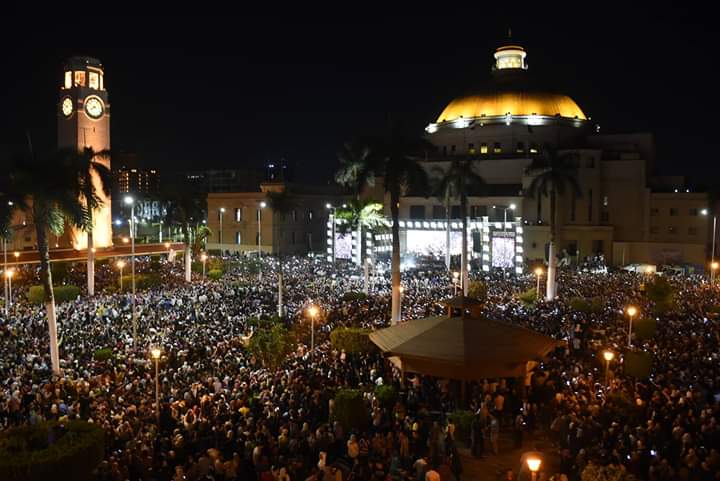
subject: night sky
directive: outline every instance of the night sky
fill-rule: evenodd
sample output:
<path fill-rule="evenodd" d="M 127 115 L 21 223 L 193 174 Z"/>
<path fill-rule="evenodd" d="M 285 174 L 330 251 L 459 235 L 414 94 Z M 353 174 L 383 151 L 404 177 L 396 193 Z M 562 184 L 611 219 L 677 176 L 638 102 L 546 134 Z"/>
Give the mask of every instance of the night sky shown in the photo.
<path fill-rule="evenodd" d="M 664 174 L 687 174 L 697 183 L 707 183 L 707 172 L 719 174 L 717 155 L 720 145 L 718 127 L 717 21 L 699 11 L 668 7 L 652 10 L 628 7 L 604 10 L 528 11 L 517 6 L 507 12 L 460 9 L 451 12 L 407 11 L 403 15 L 364 17 L 348 14 L 335 18 L 291 16 L 144 20 L 105 17 L 103 43 L 93 42 L 88 30 L 58 36 L 58 25 L 37 28 L 31 37 L 11 29 L 27 27 L 19 23 L 2 33 L 5 47 L 1 85 L 3 113 L 0 129 L 0 149 L 5 153 L 24 148 L 28 131 L 36 145 L 50 148 L 55 142 L 56 107 L 62 59 L 75 54 L 97 56 L 104 65 L 112 109 L 112 150 L 137 152 L 145 165 L 165 169 L 178 168 L 199 169 L 254 165 L 283 157 L 294 164 L 299 180 L 328 179 L 336 163 L 336 153 L 344 140 L 382 132 L 391 120 L 401 122 L 420 134 L 454 96 L 488 81 L 494 49 L 505 40 L 510 25 L 514 39 L 527 49 L 530 72 L 551 90 L 570 95 L 604 132 L 651 131 L 656 135 L 659 167 Z"/>

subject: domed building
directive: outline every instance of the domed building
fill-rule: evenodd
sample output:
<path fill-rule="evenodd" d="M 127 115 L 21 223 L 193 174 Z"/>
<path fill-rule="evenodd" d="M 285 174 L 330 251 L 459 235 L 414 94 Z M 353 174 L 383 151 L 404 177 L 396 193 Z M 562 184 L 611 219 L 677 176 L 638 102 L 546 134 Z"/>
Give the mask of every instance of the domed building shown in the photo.
<path fill-rule="evenodd" d="M 500 46 L 495 52 L 491 81 L 480 89 L 472 90 L 449 101 L 434 121 L 426 126 L 425 138 L 437 148 L 423 163 L 430 176 L 435 178 L 454 159 L 469 160 L 486 184 L 470 197 L 468 205 L 472 256 L 484 271 L 500 266 L 521 272 L 529 261 L 546 260 L 549 235 L 550 208 L 548 197 L 532 197 L 528 189 L 537 170 L 528 169 L 535 160 L 553 152 L 561 155 L 572 151 L 581 195 L 565 195 L 558 198 L 556 216 L 556 241 L 561 263 L 574 264 L 589 256 L 602 256 L 606 264 L 653 263 L 686 263 L 704 265 L 707 251 L 708 221 L 701 213 L 707 206 L 707 195 L 688 191 L 682 177 L 654 178 L 655 145 L 651 133 L 638 133 L 605 135 L 576 100 L 561 92 L 538 88 L 528 72 L 527 53 L 522 46 L 513 44 Z M 446 244 L 445 229 L 448 217 L 444 203 L 436 197 L 422 197 L 416 193 L 401 200 L 401 249 L 407 254 L 443 256 Z M 460 203 L 455 198 L 449 214 L 451 229 L 451 254 L 460 254 Z"/>

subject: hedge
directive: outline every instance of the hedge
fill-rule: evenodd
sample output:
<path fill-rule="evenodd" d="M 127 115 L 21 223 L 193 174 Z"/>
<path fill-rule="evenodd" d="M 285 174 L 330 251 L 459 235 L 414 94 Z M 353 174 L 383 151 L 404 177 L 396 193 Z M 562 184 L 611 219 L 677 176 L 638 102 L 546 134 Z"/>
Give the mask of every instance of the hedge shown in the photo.
<path fill-rule="evenodd" d="M 75 300 L 79 296 L 81 291 L 79 287 L 72 285 L 63 285 L 59 286 L 53 286 L 53 291 L 56 303 L 71 301 Z M 29 302 L 37 304 L 41 304 L 44 303 L 44 287 L 41 285 L 36 285 L 29 288 L 27 297 Z"/>
<path fill-rule="evenodd" d="M 337 392 L 334 399 L 333 419 L 341 424 L 346 431 L 351 430 L 355 430 L 362 431 L 367 427 L 368 417 L 366 408 L 361 391 L 352 389 L 344 389 Z"/>
<path fill-rule="evenodd" d="M 53 421 L 8 430 L 0 435 L 0 478 L 4 481 L 90 481 L 94 479 L 93 472 L 103 459 L 104 453 L 104 430 L 99 426 L 81 421 L 71 421 L 64 423 Z M 56 442 L 48 443 L 53 436 Z"/>
<path fill-rule="evenodd" d="M 209 271 L 208 272 L 206 276 L 212 280 L 217 280 L 221 279 L 223 275 L 223 271 L 218 269 L 213 269 Z"/>
<path fill-rule="evenodd" d="M 640 340 L 644 340 L 649 339 L 654 337 L 656 332 L 657 322 L 653 316 L 648 318 L 643 318 L 633 321 L 633 332 L 636 337 Z"/>
<path fill-rule="evenodd" d="M 355 328 L 335 328 L 330 334 L 331 343 L 334 349 L 339 350 L 344 350 L 348 353 L 359 353 L 372 352 L 378 348 L 369 340 L 369 335 L 372 331 L 367 329 Z"/>
<path fill-rule="evenodd" d="M 96 361 L 105 361 L 111 359 L 113 356 L 113 350 L 110 348 L 103 348 L 95 351 L 93 357 Z"/>
<path fill-rule="evenodd" d="M 481 301 L 486 301 L 487 297 L 487 286 L 485 282 L 480 280 L 475 280 L 470 282 L 468 293 L 468 297 Z"/>
<path fill-rule="evenodd" d="M 398 392 L 393 386 L 389 385 L 380 385 L 375 388 L 375 396 L 382 405 L 388 408 L 392 408 L 396 401 L 398 397 Z"/>
<path fill-rule="evenodd" d="M 348 291 L 343 294 L 342 299 L 344 301 L 362 301 L 367 299 L 367 295 L 363 292 L 352 291 Z"/>
<path fill-rule="evenodd" d="M 520 301 L 527 305 L 534 305 L 537 301 L 537 292 L 535 288 L 531 288 L 521 293 L 517 296 Z"/>
<path fill-rule="evenodd" d="M 449 414 L 448 418 L 455 426 L 455 438 L 465 443 L 469 443 L 471 438 L 471 427 L 474 416 L 474 412 L 467 410 L 456 410 Z"/>
<path fill-rule="evenodd" d="M 135 274 L 135 286 L 136 290 L 143 290 L 161 286 L 162 284 L 161 278 L 159 273 L 147 273 L 145 274 Z M 132 275 L 122 275 L 122 289 L 124 292 L 128 292 L 132 290 Z"/>

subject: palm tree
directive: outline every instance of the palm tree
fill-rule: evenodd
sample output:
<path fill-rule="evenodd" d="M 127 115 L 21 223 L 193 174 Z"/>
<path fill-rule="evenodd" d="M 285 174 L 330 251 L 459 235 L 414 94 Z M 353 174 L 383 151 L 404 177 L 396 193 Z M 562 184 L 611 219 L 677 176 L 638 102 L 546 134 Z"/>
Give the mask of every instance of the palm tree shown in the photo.
<path fill-rule="evenodd" d="M 528 194 L 541 202 L 541 197 L 550 197 L 550 222 L 549 226 L 550 234 L 548 254 L 548 266 L 546 296 L 546 300 L 553 300 L 556 295 L 556 280 L 557 259 L 555 253 L 557 196 L 562 195 L 570 188 L 572 195 L 580 197 L 581 192 L 577 176 L 577 168 L 574 161 L 578 155 L 571 153 L 560 154 L 555 149 L 549 149 L 543 157 L 536 159 L 527 170 L 529 174 L 535 175 L 528 189 Z"/>
<path fill-rule="evenodd" d="M 352 189 L 354 193 L 355 199 L 359 199 L 361 191 L 365 185 L 374 186 L 375 182 L 375 178 L 371 163 L 372 160 L 370 148 L 366 145 L 362 144 L 345 143 L 342 150 L 338 154 L 338 158 L 340 162 L 340 166 L 335 175 L 335 180 L 339 185 Z"/>
<path fill-rule="evenodd" d="M 436 182 L 434 189 L 434 193 L 438 200 L 442 202 L 445 207 L 446 221 L 446 249 L 445 262 L 448 272 L 451 268 L 451 212 L 452 202 L 457 196 L 452 183 L 443 182 L 443 176 L 445 175 L 445 171 L 441 169 L 434 169 L 438 179 Z"/>
<path fill-rule="evenodd" d="M 435 171 L 436 175 L 440 176 L 438 191 L 443 192 L 447 195 L 454 193 L 460 202 L 460 213 L 462 221 L 462 242 L 461 265 L 461 284 L 463 288 L 463 295 L 467 297 L 469 288 L 468 265 L 468 252 L 467 229 L 468 211 L 467 213 L 468 196 L 471 192 L 476 191 L 481 188 L 485 183 L 483 179 L 475 172 L 471 161 L 455 159 L 451 161 L 447 171 L 436 167 Z"/>
<path fill-rule="evenodd" d="M 185 282 L 191 282 L 192 253 L 192 244 L 191 239 L 193 232 L 193 225 L 203 219 L 206 211 L 206 203 L 204 198 L 200 195 L 193 192 L 188 193 L 180 186 L 171 186 L 161 195 L 167 204 L 165 223 L 169 225 L 179 225 L 183 235 L 183 242 L 185 246 L 185 253 L 184 257 L 185 269 Z M 195 234 L 195 238 L 199 237 Z"/>
<path fill-rule="evenodd" d="M 75 156 L 81 188 L 82 198 L 84 199 L 88 217 L 88 223 L 86 228 L 87 238 L 87 287 L 89 296 L 94 296 L 94 275 L 95 259 L 93 235 L 93 211 L 103 206 L 104 198 L 110 198 L 111 171 L 107 165 L 110 153 L 107 149 L 96 153 L 91 147 L 86 147 Z"/>
<path fill-rule="evenodd" d="M 273 244 L 277 245 L 278 267 L 278 317 L 283 317 L 283 268 L 281 243 L 278 237 L 278 230 L 280 221 L 295 207 L 295 201 L 287 189 L 277 192 L 269 192 L 267 195 L 269 207 L 273 213 Z"/>
<path fill-rule="evenodd" d="M 388 227 L 389 223 L 383 213 L 383 204 L 372 200 L 365 200 L 353 199 L 343 208 L 337 210 L 336 218 L 346 221 L 340 225 L 341 232 L 354 229 L 357 233 L 358 251 L 359 258 L 362 263 L 363 256 L 362 253 L 364 244 L 363 237 L 363 227 L 372 231 L 381 227 Z M 365 294 L 369 294 L 369 272 L 368 259 L 365 259 L 364 267 L 365 275 Z"/>
<path fill-rule="evenodd" d="M 46 157 L 37 158 L 33 155 L 29 157 L 15 158 L 10 170 L 11 179 L 18 190 L 24 193 L 24 197 L 30 199 L 25 209 L 31 216 L 35 228 L 40 262 L 40 279 L 44 289 L 44 298 L 48 320 L 50 351 L 52 369 L 55 374 L 60 373 L 55 304 L 50 266 L 48 233 L 52 232 L 56 235 L 61 235 L 66 224 L 83 229 L 87 229 L 89 218 L 88 210 L 81 200 L 83 192 L 77 168 L 77 151 L 62 149 Z"/>
<path fill-rule="evenodd" d="M 392 222 L 392 255 L 391 262 L 392 294 L 391 323 L 395 324 L 400 321 L 400 298 L 401 292 L 399 222 L 400 199 L 402 194 L 411 191 L 417 191 L 425 195 L 429 191 L 427 174 L 419 162 L 420 158 L 433 148 L 428 142 L 421 139 L 406 137 L 397 126 L 387 138 L 378 140 L 378 147 L 372 150 L 377 153 L 373 163 L 373 173 L 384 176 L 385 192 L 390 196 L 390 206 Z"/>

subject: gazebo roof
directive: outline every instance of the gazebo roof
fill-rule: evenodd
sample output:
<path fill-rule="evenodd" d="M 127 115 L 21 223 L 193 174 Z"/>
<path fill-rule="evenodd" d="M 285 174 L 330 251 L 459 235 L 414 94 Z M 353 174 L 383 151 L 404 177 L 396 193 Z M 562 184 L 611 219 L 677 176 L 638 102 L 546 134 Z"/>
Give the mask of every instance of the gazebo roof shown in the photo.
<path fill-rule="evenodd" d="M 473 379 L 523 376 L 526 372 L 527 362 L 543 357 L 561 342 L 526 328 L 515 326 L 502 322 L 470 317 L 459 317 L 437 316 L 406 322 L 370 333 L 370 338 L 380 349 L 400 363 L 404 370 L 453 379 Z"/>

